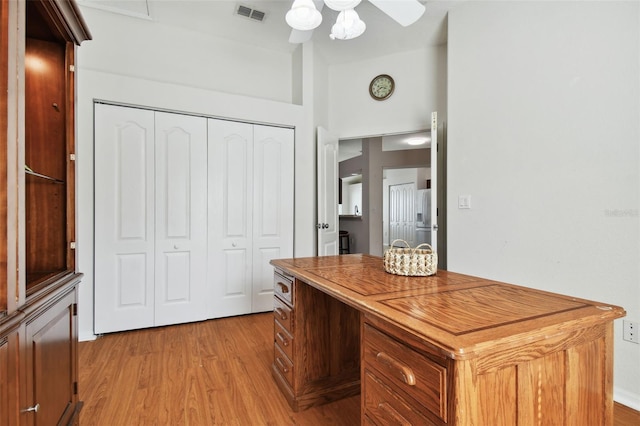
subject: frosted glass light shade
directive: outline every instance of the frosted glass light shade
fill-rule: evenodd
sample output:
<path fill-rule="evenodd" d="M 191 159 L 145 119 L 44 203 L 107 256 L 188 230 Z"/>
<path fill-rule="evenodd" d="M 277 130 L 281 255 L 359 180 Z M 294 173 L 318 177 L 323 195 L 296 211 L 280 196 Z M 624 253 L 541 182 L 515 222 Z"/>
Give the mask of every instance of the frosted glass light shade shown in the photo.
<path fill-rule="evenodd" d="M 347 40 L 355 38 L 363 34 L 366 29 L 366 24 L 360 19 L 358 14 L 352 9 L 348 9 L 339 13 L 336 23 L 332 27 L 330 38 L 333 39 Z"/>
<path fill-rule="evenodd" d="M 349 9 L 354 9 L 362 0 L 324 0 L 325 4 L 330 8 L 336 11 L 343 11 Z"/>
<path fill-rule="evenodd" d="M 319 26 L 322 21 L 322 14 L 316 9 L 312 0 L 295 0 L 291 8 L 286 14 L 285 19 L 289 26 L 298 30 L 311 30 Z"/>

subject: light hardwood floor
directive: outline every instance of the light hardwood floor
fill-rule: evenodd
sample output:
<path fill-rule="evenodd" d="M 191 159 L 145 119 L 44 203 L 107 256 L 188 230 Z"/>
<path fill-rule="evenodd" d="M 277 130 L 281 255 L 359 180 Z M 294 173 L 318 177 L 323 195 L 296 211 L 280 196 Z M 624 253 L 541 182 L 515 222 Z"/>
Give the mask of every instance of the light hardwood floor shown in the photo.
<path fill-rule="evenodd" d="M 80 425 L 85 426 L 193 425 L 197 426 L 220 425 L 252 426 L 257 425 L 319 425 L 352 426 L 360 424 L 360 397 L 358 396 L 293 414 L 271 377 L 270 367 L 273 356 L 273 322 L 271 313 L 226 318 L 173 326 L 110 334 L 91 342 L 80 342 L 79 347 L 79 393 L 85 404 L 80 416 Z M 616 404 L 615 426 L 640 426 L 640 413 Z"/>

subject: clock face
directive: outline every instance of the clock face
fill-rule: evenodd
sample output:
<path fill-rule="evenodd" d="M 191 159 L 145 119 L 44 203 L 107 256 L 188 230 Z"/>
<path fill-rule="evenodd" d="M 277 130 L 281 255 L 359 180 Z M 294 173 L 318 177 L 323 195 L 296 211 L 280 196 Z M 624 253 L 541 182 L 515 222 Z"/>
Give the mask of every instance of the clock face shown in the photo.
<path fill-rule="evenodd" d="M 394 81 L 392 77 L 388 75 L 384 74 L 376 77 L 371 81 L 369 89 L 370 94 L 374 99 L 378 100 L 382 100 L 386 99 L 391 96 L 394 90 Z"/>

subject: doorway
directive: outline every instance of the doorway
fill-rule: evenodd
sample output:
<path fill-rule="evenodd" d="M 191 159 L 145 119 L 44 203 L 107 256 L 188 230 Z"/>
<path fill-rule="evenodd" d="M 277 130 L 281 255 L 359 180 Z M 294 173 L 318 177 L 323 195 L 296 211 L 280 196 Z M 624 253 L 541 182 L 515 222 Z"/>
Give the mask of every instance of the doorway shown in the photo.
<path fill-rule="evenodd" d="M 389 182 L 404 183 L 412 183 L 414 192 L 425 187 L 430 164 L 430 131 L 403 134 L 340 140 L 338 157 L 339 161 L 339 176 L 343 181 L 341 194 L 349 194 L 351 189 L 344 185 L 354 179 L 361 187 L 361 197 L 358 215 L 341 215 L 339 221 L 339 229 L 350 232 L 351 240 L 351 252 L 364 253 L 381 256 L 390 243 L 389 236 L 389 185 L 386 183 L 389 175 L 393 177 Z M 397 182 L 395 176 L 399 174 L 414 173 L 412 178 L 402 178 L 405 182 Z M 344 204 L 338 209 L 344 213 L 351 212 L 350 207 Z M 405 231 L 409 222 L 414 222 L 411 217 L 405 217 Z M 415 206 L 405 213 L 415 216 Z M 415 224 L 410 227 L 415 229 Z"/>
<path fill-rule="evenodd" d="M 383 182 L 383 251 L 389 248 L 394 241 L 399 239 L 405 241 L 410 248 L 422 243 L 431 241 L 425 241 L 424 228 L 431 224 L 424 222 L 425 216 L 420 197 L 424 195 L 430 179 L 430 168 L 423 167 L 419 168 L 404 168 L 384 169 Z"/>

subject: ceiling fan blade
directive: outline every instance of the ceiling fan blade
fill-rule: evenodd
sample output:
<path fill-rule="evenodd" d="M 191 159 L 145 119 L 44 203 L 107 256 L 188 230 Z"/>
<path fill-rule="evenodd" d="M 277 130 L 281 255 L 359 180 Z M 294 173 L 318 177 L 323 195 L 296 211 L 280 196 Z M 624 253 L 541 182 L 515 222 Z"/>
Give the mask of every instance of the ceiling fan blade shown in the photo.
<path fill-rule="evenodd" d="M 374 5 L 390 17 L 401 25 L 405 27 L 410 25 L 417 21 L 421 17 L 425 11 L 425 6 L 417 0 L 368 0 Z"/>
<path fill-rule="evenodd" d="M 292 29 L 290 35 L 289 39 L 289 43 L 297 44 L 305 42 L 311 40 L 314 30 L 300 30 Z M 324 0 L 313 0 L 317 10 L 321 13 L 324 6 Z"/>

